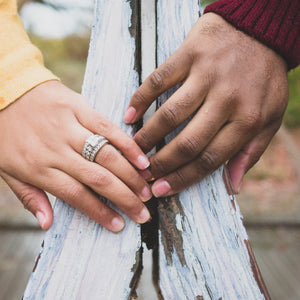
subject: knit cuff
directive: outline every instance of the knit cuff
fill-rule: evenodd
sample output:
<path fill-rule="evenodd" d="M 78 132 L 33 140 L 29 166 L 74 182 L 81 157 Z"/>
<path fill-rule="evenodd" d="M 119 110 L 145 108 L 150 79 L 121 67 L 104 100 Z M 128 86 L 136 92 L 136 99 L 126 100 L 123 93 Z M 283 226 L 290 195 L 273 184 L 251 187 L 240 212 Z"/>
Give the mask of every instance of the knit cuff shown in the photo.
<path fill-rule="evenodd" d="M 289 69 L 295 68 L 300 62 L 300 1 L 296 0 L 220 0 L 206 7 L 205 13 L 212 12 L 221 16 L 235 27 L 260 41 L 280 54 L 286 61 Z"/>

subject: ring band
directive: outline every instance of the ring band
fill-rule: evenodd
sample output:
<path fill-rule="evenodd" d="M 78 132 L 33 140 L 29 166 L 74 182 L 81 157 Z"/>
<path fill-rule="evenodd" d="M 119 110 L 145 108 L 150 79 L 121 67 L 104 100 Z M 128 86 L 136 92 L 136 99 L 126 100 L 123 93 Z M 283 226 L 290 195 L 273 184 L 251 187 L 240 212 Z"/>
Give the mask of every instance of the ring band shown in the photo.
<path fill-rule="evenodd" d="M 106 138 L 100 135 L 94 134 L 93 133 L 86 141 L 82 152 L 82 156 L 86 159 L 92 162 L 93 162 L 96 156 L 99 151 L 105 144 L 109 142 Z"/>

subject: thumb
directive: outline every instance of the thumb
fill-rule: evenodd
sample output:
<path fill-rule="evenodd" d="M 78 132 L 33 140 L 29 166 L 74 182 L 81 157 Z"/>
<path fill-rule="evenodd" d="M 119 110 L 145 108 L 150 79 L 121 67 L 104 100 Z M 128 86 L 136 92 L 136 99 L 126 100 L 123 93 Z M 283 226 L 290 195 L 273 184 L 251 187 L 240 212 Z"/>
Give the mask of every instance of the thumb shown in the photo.
<path fill-rule="evenodd" d="M 253 167 L 260 158 L 268 146 L 272 138 L 278 129 L 280 127 L 276 124 L 272 126 L 268 127 L 255 137 L 247 144 L 245 145 L 243 149 L 234 156 L 228 163 L 228 168 L 234 193 L 239 194 L 243 179 L 243 178 L 247 171 Z"/>
<path fill-rule="evenodd" d="M 10 176 L 11 175 L 1 173 L 1 176 L 6 182 L 14 193 L 22 203 L 26 209 L 32 213 L 37 219 L 42 229 L 48 229 L 52 225 L 53 219 L 53 213 L 51 205 L 49 201 L 48 197 L 44 191 L 38 188 L 31 185 L 18 180 Z"/>

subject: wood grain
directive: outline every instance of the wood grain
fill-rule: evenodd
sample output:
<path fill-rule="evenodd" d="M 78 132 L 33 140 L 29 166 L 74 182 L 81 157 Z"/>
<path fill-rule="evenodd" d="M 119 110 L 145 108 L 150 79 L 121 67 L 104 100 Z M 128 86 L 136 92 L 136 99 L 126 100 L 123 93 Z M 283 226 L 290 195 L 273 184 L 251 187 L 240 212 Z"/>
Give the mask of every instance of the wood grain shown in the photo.
<path fill-rule="evenodd" d="M 224 299 L 245 299 L 250 300 L 269 299 L 266 289 L 260 289 L 263 285 L 260 276 L 256 276 L 258 268 L 253 257 L 249 255 L 248 237 L 242 222 L 242 216 L 235 198 L 232 194 L 227 192 L 223 179 L 223 166 L 211 175 L 179 194 L 159 201 L 158 209 L 159 213 L 159 282 L 161 299 Z M 157 0 L 157 50 L 158 66 L 162 63 L 180 46 L 188 32 L 199 16 L 201 9 L 199 1 L 193 0 Z M 160 105 L 169 98 L 176 89 L 172 89 L 159 98 Z M 167 144 L 185 125 L 169 135 L 166 139 Z"/>
<path fill-rule="evenodd" d="M 115 299 L 127 299 L 135 296 L 135 290 L 141 269 L 141 249 L 140 226 L 124 215 L 127 227 L 119 234 L 111 233 L 65 203 L 57 199 L 54 209 L 54 223 L 45 236 L 43 247 L 35 270 L 32 274 L 24 295 L 24 299 Z M 132 127 L 125 125 L 122 120 L 125 109 L 132 95 L 139 85 L 139 43 L 136 38 L 139 32 L 139 1 L 113 0 L 97 0 L 95 9 L 90 48 L 83 88 L 83 94 L 96 109 L 132 136 L 134 131 Z"/>

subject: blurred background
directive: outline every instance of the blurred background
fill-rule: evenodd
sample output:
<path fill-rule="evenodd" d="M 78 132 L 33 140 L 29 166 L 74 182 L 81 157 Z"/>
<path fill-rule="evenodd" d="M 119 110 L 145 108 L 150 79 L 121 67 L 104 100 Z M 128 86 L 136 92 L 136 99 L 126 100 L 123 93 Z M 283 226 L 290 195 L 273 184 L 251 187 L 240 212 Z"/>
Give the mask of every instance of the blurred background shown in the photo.
<path fill-rule="evenodd" d="M 258 163 L 247 174 L 240 193 L 237 197 L 244 219 L 253 249 L 263 276 L 273 300 L 280 299 L 300 300 L 300 254 L 300 119 L 300 67 L 288 73 L 290 98 L 283 125 Z M 62 82 L 76 91 L 80 93 L 84 74 L 89 42 L 90 30 L 93 14 L 93 0 L 78 1 L 74 0 L 19 0 L 20 13 L 25 27 L 33 43 L 40 48 L 44 56 L 45 65 L 61 78 Z M 22 206 L 3 181 L 0 178 L 0 300 L 7 300 L 20 299 L 22 295 L 34 264 L 34 260 L 38 253 L 44 233 L 39 230 L 38 224 L 32 215 L 24 210 Z M 155 299 L 152 293 L 150 280 L 151 264 L 150 259 L 146 264 L 139 295 L 141 299 Z"/>

